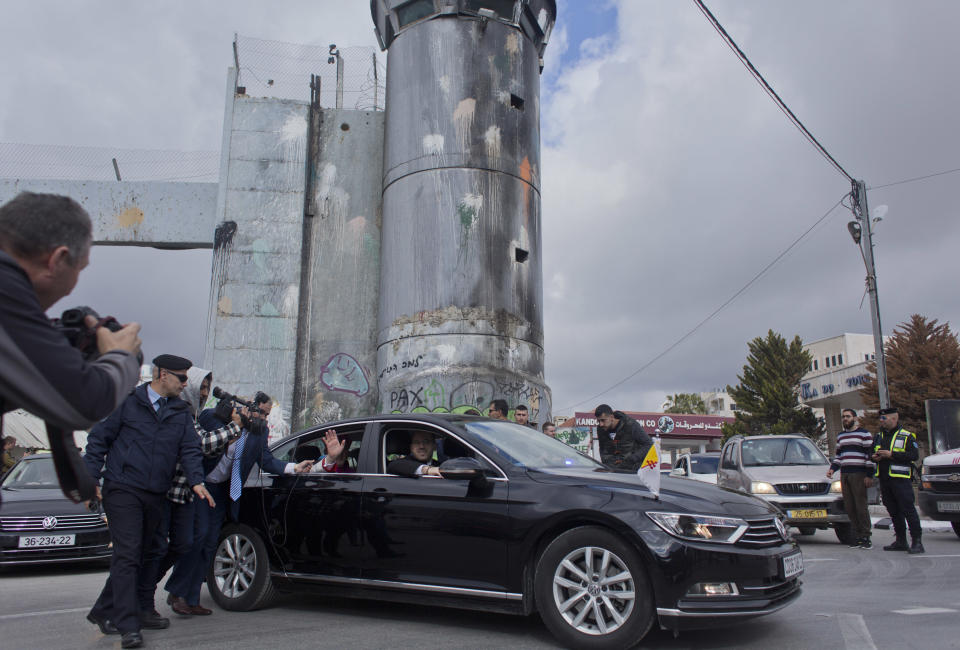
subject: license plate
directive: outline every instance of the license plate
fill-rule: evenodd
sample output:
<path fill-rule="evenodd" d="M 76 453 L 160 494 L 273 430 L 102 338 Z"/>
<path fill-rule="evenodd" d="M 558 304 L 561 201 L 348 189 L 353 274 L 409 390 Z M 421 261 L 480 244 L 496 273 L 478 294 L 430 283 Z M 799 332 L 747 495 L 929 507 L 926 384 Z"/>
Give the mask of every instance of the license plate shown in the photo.
<path fill-rule="evenodd" d="M 34 548 L 64 546 L 71 546 L 75 544 L 75 534 L 68 535 L 27 536 L 19 537 L 19 548 Z"/>
<path fill-rule="evenodd" d="M 937 503 L 937 508 L 939 512 L 960 512 L 960 501 L 948 502 L 944 502 L 942 501 Z"/>
<path fill-rule="evenodd" d="M 799 509 L 797 510 L 788 510 L 788 517 L 791 519 L 827 519 L 827 513 L 826 509 Z"/>
<path fill-rule="evenodd" d="M 803 559 L 801 553 L 794 553 L 796 554 L 786 556 L 782 558 L 783 570 L 783 574 L 785 579 L 791 578 L 803 572 Z"/>

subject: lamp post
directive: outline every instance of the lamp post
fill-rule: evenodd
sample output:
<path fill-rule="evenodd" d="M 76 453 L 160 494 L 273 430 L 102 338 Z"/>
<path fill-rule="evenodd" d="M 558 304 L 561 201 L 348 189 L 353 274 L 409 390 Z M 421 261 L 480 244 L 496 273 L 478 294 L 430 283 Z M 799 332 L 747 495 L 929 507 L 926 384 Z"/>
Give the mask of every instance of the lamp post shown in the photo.
<path fill-rule="evenodd" d="M 867 203 L 866 187 L 864 181 L 852 181 L 852 209 L 855 219 L 847 224 L 848 230 L 859 248 L 867 271 L 866 282 L 869 295 L 875 348 L 876 371 L 880 408 L 888 408 L 890 404 L 886 371 L 882 330 L 878 300 L 876 274 L 873 255 L 872 226 Z"/>

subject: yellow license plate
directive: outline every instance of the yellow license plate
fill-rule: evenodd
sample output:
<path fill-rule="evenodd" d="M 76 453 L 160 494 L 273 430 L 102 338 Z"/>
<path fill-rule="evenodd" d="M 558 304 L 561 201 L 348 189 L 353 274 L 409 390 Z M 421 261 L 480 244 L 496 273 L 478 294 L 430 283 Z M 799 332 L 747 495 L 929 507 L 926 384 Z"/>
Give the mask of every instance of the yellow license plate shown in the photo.
<path fill-rule="evenodd" d="M 791 519 L 823 519 L 827 518 L 827 513 L 826 509 L 800 509 L 796 510 L 788 510 L 788 517 Z"/>

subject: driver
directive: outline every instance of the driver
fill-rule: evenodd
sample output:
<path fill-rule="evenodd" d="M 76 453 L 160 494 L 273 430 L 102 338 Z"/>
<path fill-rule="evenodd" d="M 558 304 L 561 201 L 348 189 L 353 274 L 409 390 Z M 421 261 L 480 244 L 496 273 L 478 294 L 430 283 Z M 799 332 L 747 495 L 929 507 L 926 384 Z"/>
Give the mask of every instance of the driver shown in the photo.
<path fill-rule="evenodd" d="M 433 435 L 425 431 L 417 431 L 412 434 L 410 445 L 410 454 L 401 458 L 391 461 L 387 466 L 387 473 L 408 477 L 427 476 L 442 477 L 434 456 L 437 446 L 436 440 Z"/>

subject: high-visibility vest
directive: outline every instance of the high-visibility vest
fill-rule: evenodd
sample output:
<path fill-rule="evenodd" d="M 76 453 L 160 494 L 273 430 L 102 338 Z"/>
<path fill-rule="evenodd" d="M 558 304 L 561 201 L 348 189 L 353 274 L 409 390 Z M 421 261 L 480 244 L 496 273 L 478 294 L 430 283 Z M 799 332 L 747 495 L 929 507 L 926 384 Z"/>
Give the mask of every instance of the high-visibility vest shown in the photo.
<path fill-rule="evenodd" d="M 904 429 L 900 428 L 893 436 L 890 442 L 890 452 L 904 452 L 909 441 L 916 438 L 915 434 Z M 910 479 L 912 475 L 912 468 L 910 462 L 898 462 L 891 459 L 888 472 L 889 476 L 893 478 L 903 478 Z M 877 443 L 874 448 L 875 453 L 881 449 L 881 445 Z M 879 473 L 879 463 L 877 472 Z"/>

